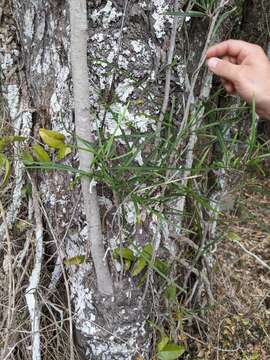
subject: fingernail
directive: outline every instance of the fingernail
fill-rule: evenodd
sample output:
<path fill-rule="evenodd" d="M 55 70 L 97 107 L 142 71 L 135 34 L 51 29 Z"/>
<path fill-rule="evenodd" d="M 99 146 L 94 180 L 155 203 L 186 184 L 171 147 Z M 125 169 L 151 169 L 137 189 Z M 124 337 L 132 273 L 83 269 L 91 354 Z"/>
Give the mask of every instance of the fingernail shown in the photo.
<path fill-rule="evenodd" d="M 216 67 L 219 61 L 219 59 L 217 58 L 210 58 L 207 63 L 207 64 L 210 69 L 210 70 L 214 70 Z"/>

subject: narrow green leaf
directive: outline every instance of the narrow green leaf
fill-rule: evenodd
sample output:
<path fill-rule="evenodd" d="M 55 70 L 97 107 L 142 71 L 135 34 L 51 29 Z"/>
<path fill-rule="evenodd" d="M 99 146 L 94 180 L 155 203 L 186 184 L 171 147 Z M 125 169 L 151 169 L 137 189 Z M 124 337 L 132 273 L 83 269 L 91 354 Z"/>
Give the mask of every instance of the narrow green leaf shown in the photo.
<path fill-rule="evenodd" d="M 182 17 L 202 17 L 206 16 L 206 14 L 202 12 L 198 11 L 194 11 L 192 10 L 187 12 L 177 11 L 169 11 L 165 13 L 165 15 Z"/>
<path fill-rule="evenodd" d="M 14 142 L 21 142 L 26 140 L 28 138 L 21 136 L 3 136 L 5 137 L 0 137 L 0 151 L 2 151 L 6 148 L 5 147 L 13 143 Z"/>
<path fill-rule="evenodd" d="M 230 16 L 233 12 L 237 10 L 237 7 L 234 7 L 234 8 L 229 11 L 228 11 L 221 15 L 213 31 L 213 36 L 212 34 L 213 38 L 219 28 L 226 18 Z"/>

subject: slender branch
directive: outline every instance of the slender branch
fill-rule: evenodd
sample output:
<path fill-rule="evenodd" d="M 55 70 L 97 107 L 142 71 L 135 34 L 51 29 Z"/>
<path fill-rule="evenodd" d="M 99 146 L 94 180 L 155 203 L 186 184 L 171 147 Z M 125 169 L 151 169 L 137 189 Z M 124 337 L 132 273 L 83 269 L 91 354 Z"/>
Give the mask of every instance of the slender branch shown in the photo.
<path fill-rule="evenodd" d="M 194 92 L 195 86 L 197 83 L 198 77 L 203 66 L 205 62 L 207 51 L 211 42 L 214 32 L 215 28 L 220 12 L 226 4 L 226 0 L 221 0 L 217 8 L 210 24 L 210 25 L 207 37 L 203 51 L 198 65 L 192 77 L 191 83 L 190 85 L 188 98 L 183 118 L 178 134 L 180 138 L 183 131 L 183 130 L 186 126 L 189 118 L 190 112 L 193 106 L 194 102 Z M 176 147 L 176 153 L 178 152 L 181 146 L 181 139 L 179 139 L 179 142 Z M 173 153 L 171 161 L 173 159 L 175 155 Z"/>
<path fill-rule="evenodd" d="M 35 262 L 33 270 L 29 280 L 29 284 L 26 290 L 25 296 L 31 320 L 32 334 L 32 360 L 41 360 L 40 337 L 40 305 L 38 299 L 38 291 L 40 279 L 42 262 L 43 256 L 43 230 L 42 217 L 38 202 L 37 189 L 34 180 L 32 180 L 32 185 L 33 203 L 34 213 L 36 224 L 35 232 L 36 234 L 36 239 Z"/>
<path fill-rule="evenodd" d="M 178 16 L 174 16 L 173 25 L 171 33 L 169 51 L 168 50 L 167 67 L 165 85 L 165 89 L 163 103 L 161 111 L 159 118 L 159 122 L 157 126 L 155 142 L 155 144 L 157 147 L 160 141 L 160 137 L 161 129 L 165 114 L 167 110 L 168 106 L 170 93 L 171 83 L 172 63 L 175 49 L 176 37 L 178 27 L 179 23 L 179 18 Z M 174 11 L 178 11 L 178 0 L 174 0 Z M 185 18 L 183 17 L 181 26 L 183 23 Z"/>
<path fill-rule="evenodd" d="M 197 115 L 196 113 L 197 109 L 193 109 L 194 97 L 194 89 L 197 82 L 198 76 L 205 61 L 207 50 L 211 41 L 214 31 L 220 12 L 224 6 L 227 0 L 221 0 L 219 5 L 215 12 L 209 28 L 208 34 L 202 54 L 197 68 L 193 75 L 192 81 L 190 86 L 188 99 L 184 115 L 179 132 L 179 137 L 182 133 L 184 128 L 185 128 L 191 111 L 193 115 L 193 121 L 190 131 L 191 133 L 187 146 L 187 151 L 185 165 L 185 169 L 183 176 L 182 185 L 185 187 L 187 184 L 187 179 L 190 175 L 194 157 L 194 149 L 197 142 L 197 135 L 196 131 L 200 126 L 202 122 L 203 118 L 204 108 L 202 108 Z M 208 97 L 211 89 L 212 74 L 206 73 L 205 77 L 202 83 L 203 85 L 201 89 L 199 98 L 204 99 Z M 184 195 L 178 202 L 176 207 L 180 214 L 182 214 L 184 210 L 186 198 Z M 176 147 L 176 152 L 172 154 L 170 161 L 175 157 L 179 150 L 181 145 L 181 141 L 180 140 Z M 180 215 L 180 220 L 179 227 L 181 230 L 182 224 L 182 215 Z M 177 164 L 175 159 L 173 162 L 173 168 Z"/>
<path fill-rule="evenodd" d="M 87 43 L 88 35 L 87 12 L 86 0 L 70 0 L 71 45 L 71 55 L 75 113 L 76 137 L 77 135 L 78 148 L 83 147 L 82 139 L 90 143 L 94 140 L 91 130 L 90 116 L 89 93 L 88 71 L 87 58 Z M 105 255 L 101 226 L 100 215 L 96 189 L 94 186 L 90 193 L 90 182 L 88 177 L 81 177 L 82 192 L 84 200 L 84 205 L 88 228 L 88 233 L 92 257 L 96 272 L 98 292 L 112 296 L 113 292 L 113 286 L 111 277 Z M 89 172 L 93 161 L 93 154 L 79 149 L 80 170 Z"/>

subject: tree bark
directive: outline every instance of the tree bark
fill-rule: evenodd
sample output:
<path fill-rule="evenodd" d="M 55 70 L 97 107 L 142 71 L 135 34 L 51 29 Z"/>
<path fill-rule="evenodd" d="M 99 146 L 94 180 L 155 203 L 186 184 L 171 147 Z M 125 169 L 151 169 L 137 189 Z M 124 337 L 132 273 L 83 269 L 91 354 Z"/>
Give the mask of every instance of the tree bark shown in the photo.
<path fill-rule="evenodd" d="M 270 12 L 268 2 L 240 1 L 218 2 L 220 14 L 237 6 L 236 13 L 225 18 L 219 30 L 208 37 L 213 17 L 191 18 L 183 16 L 188 2 L 157 0 L 145 1 L 95 0 L 88 2 L 88 7 L 78 8 L 84 1 L 71 1 L 71 8 L 66 0 L 11 0 L 0 13 L 1 33 L 2 92 L 8 115 L 7 121 L 15 134 L 26 136 L 29 145 L 38 139 L 38 130 L 43 127 L 63 133 L 70 143 L 91 134 L 90 142 L 96 145 L 102 132 L 102 145 L 109 143 L 112 138 L 119 159 L 135 149 L 136 154 L 130 167 L 143 170 L 157 147 L 163 148 L 166 132 L 173 128 L 172 137 L 180 142 L 168 145 L 168 164 L 172 159 L 174 172 L 162 173 L 164 177 L 157 183 L 156 175 L 163 163 L 154 156 L 153 174 L 143 177 L 129 185 L 137 175 L 127 168 L 121 178 L 114 177 L 122 186 L 109 188 L 109 182 L 119 168 L 111 166 L 113 159 L 108 159 L 108 183 L 101 181 L 89 191 L 90 182 L 82 176 L 81 189 L 72 173 L 55 170 L 48 172 L 40 171 L 37 178 L 39 192 L 47 216 L 43 215 L 45 260 L 42 264 L 45 275 L 42 298 L 48 299 L 60 285 L 61 269 L 59 264 L 63 259 L 87 254 L 85 263 L 66 267 L 72 305 L 76 347 L 82 359 L 103 360 L 151 359 L 155 351 L 157 328 L 167 332 L 172 323 L 167 320 L 163 290 L 168 282 L 148 266 L 143 286 L 138 286 L 140 279 L 123 270 L 123 263 L 115 260 L 113 250 L 133 246 L 134 253 L 139 252 L 146 244 L 153 243 L 152 261 L 161 259 L 172 268 L 170 281 L 177 279 L 178 291 L 184 286 L 187 293 L 178 298 L 191 311 L 193 306 L 203 306 L 205 300 L 211 301 L 211 255 L 201 255 L 215 239 L 217 220 L 213 207 L 219 208 L 219 200 L 224 194 L 223 177 L 216 174 L 217 191 L 210 194 L 191 177 L 193 164 L 200 155 L 198 150 L 201 139 L 197 135 L 199 127 L 205 119 L 205 108 L 212 86 L 216 86 L 203 65 L 205 44 L 241 34 L 241 38 L 258 42 L 266 48 L 270 39 L 264 30 L 268 24 L 264 14 Z M 24 205 L 23 190 L 26 183 L 25 168 L 19 160 L 19 150 L 14 147 L 13 175 L 14 179 L 7 203 L 7 220 L 13 231 L 19 217 L 27 220 L 31 208 Z M 189 183 L 192 189 L 184 196 L 178 193 L 170 204 L 157 200 L 170 195 L 178 178 L 185 189 Z M 82 170 L 88 170 L 93 158 L 90 154 L 79 150 L 79 158 Z M 194 193 L 204 196 L 212 206 L 211 211 L 193 198 Z M 78 156 L 74 154 L 62 162 L 67 165 L 78 168 Z M 258 35 L 251 37 L 249 21 L 258 23 Z M 5 245 L 4 227 L 0 224 L 0 249 Z M 171 341 L 178 342 L 177 330 L 170 329 Z M 179 21 L 167 13 L 177 9 L 180 13 Z M 182 259 L 185 253 L 197 252 L 194 259 Z M 140 201 L 142 192 L 150 202 Z M 51 246 L 52 239 L 56 239 L 58 246 Z M 22 343 L 29 349 L 29 338 Z M 73 32 L 76 25 L 81 26 L 78 33 Z M 89 238 L 91 242 L 91 258 L 89 254 Z M 87 195 L 81 201 L 80 192 Z M 85 51 L 88 39 L 87 60 Z M 92 238 L 97 238 L 97 248 Z M 59 360 L 65 356 L 59 352 Z M 24 250 L 19 242 L 17 248 Z M 73 80 L 71 70 L 71 62 L 73 66 Z M 127 138 L 128 146 L 122 139 Z M 88 64 L 88 77 L 85 72 Z M 192 124 L 193 114 L 196 121 Z"/>

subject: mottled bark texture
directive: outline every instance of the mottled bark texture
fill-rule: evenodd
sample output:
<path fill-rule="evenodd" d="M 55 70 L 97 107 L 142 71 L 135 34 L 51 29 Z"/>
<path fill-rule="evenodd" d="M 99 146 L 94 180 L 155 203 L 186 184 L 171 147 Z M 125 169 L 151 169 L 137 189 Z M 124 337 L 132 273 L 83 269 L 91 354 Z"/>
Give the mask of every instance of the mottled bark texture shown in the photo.
<path fill-rule="evenodd" d="M 49 260 L 43 263 L 44 277 L 44 297 L 51 296 L 46 291 L 54 272 L 53 285 L 54 290 L 61 273 L 56 266 L 62 258 L 87 254 L 87 261 L 79 266 L 67 267 L 72 303 L 76 345 L 82 359 L 111 360 L 150 359 L 153 351 L 153 328 L 168 329 L 162 301 L 162 288 L 155 285 L 160 282 L 153 271 L 148 271 L 143 286 L 138 286 L 139 280 L 126 273 L 112 255 L 113 249 L 132 244 L 139 250 L 148 242 L 154 245 L 153 259 L 166 260 L 172 269 L 172 278 L 177 280 L 178 285 L 192 290 L 191 296 L 180 298 L 189 307 L 202 305 L 211 299 L 211 285 L 209 281 L 211 266 L 209 256 L 196 257 L 196 262 L 181 257 L 192 249 L 203 250 L 216 235 L 216 225 L 211 214 L 199 204 L 194 212 L 192 192 L 185 203 L 187 217 L 183 220 L 179 210 L 170 208 L 167 202 L 158 201 L 159 197 L 170 197 L 174 188 L 167 185 L 188 174 L 182 168 L 190 156 L 196 159 L 197 138 L 194 125 L 188 129 L 184 138 L 177 137 L 183 117 L 193 75 L 198 66 L 209 30 L 210 18 L 179 18 L 174 47 L 172 41 L 173 17 L 165 14 L 178 6 L 179 11 L 189 6 L 187 1 L 150 0 L 146 1 L 124 0 L 90 0 L 88 4 L 88 18 L 89 34 L 88 49 L 90 118 L 96 120 L 90 124 L 98 139 L 98 128 L 102 135 L 102 140 L 105 144 L 113 133 L 118 135 L 113 144 L 117 144 L 117 155 L 121 156 L 133 149 L 137 149 L 131 166 L 142 168 L 155 150 L 153 144 L 159 144 L 172 153 L 175 174 L 151 188 L 157 169 L 136 181 L 135 175 L 128 168 L 125 174 L 115 178 L 121 186 L 109 187 L 115 168 L 110 168 L 107 179 L 97 184 L 106 255 L 115 289 L 115 297 L 103 296 L 97 292 L 96 277 L 89 249 L 87 226 L 79 187 L 74 176 L 58 171 L 38 172 L 38 189 L 47 217 L 43 214 L 46 233 L 45 252 Z M 70 38 L 69 5 L 66 0 L 10 0 L 11 12 L 6 7 L 6 16 L 0 12 L 1 28 L 1 85 L 8 112 L 8 120 L 15 133 L 27 136 L 30 142 L 38 138 L 38 128 L 43 127 L 63 132 L 71 143 L 75 140 L 74 131 L 72 89 L 70 61 Z M 228 16 L 210 41 L 240 36 L 266 46 L 269 40 L 266 15 L 269 11 L 269 1 L 231 1 L 220 12 L 237 7 L 236 13 Z M 26 179 L 22 163 L 15 161 L 14 183 L 7 208 L 7 217 L 10 224 L 15 224 L 17 215 L 27 219 L 32 206 L 27 210 L 22 201 L 22 189 Z M 202 121 L 204 95 L 209 93 L 212 83 L 203 66 L 194 87 L 193 104 L 200 104 L 198 124 Z M 173 130 L 173 136 L 181 142 L 173 148 L 154 138 L 159 121 L 164 119 L 172 124 L 160 134 Z M 167 77 L 171 78 L 168 106 L 165 116 L 159 116 L 164 102 L 164 85 Z M 76 155 L 63 160 L 66 164 L 78 167 Z M 147 186 L 147 202 L 139 201 L 142 188 Z M 167 72 L 170 61 L 169 49 L 174 49 L 171 73 Z M 161 166 L 163 159 L 153 155 L 153 165 Z M 204 190 L 195 181 L 192 189 L 201 194 Z M 4 237 L 3 229 L 0 227 L 0 247 Z M 178 335 L 172 332 L 172 341 L 178 341 Z M 192 242 L 186 230 L 192 228 Z M 181 200 L 181 192 L 173 200 Z M 124 183 L 123 178 L 133 181 L 130 187 L 128 180 Z M 215 200 L 220 194 L 212 194 Z M 198 226 L 198 218 L 204 221 Z"/>

